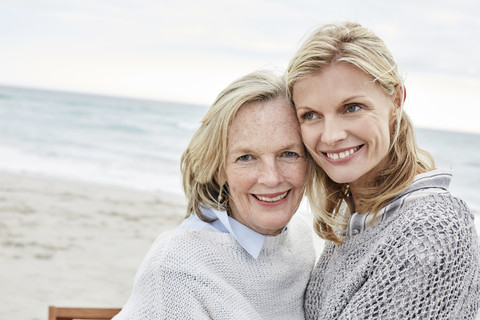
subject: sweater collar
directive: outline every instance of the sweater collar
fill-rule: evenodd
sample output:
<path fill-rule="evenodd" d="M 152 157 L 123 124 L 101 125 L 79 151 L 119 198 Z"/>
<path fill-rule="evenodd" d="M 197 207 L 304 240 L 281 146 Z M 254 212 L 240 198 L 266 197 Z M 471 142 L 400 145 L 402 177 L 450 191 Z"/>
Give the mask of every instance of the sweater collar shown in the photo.
<path fill-rule="evenodd" d="M 375 215 L 371 213 L 359 214 L 357 212 L 353 213 L 348 223 L 348 236 L 356 235 L 365 230 L 372 228 L 380 223 L 384 220 L 391 214 L 399 209 L 408 203 L 431 194 L 435 194 L 447 192 L 452 176 L 451 170 L 438 169 L 417 175 L 409 188 L 395 198 Z"/>

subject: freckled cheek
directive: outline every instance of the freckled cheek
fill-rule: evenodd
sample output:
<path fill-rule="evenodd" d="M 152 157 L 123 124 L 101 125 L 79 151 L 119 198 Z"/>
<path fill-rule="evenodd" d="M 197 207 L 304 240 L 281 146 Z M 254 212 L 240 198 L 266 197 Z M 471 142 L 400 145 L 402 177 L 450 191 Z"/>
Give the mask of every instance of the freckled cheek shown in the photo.
<path fill-rule="evenodd" d="M 230 192 L 233 197 L 233 194 L 249 193 L 250 188 L 255 184 L 256 179 L 255 174 L 252 173 L 252 170 L 235 170 L 232 172 L 227 173 L 227 182 L 229 186 Z"/>
<path fill-rule="evenodd" d="M 305 160 L 303 161 L 299 161 L 296 163 L 285 165 L 282 171 L 286 181 L 288 181 L 292 186 L 293 187 L 299 188 L 303 187 L 306 181 L 307 168 L 307 164 Z"/>

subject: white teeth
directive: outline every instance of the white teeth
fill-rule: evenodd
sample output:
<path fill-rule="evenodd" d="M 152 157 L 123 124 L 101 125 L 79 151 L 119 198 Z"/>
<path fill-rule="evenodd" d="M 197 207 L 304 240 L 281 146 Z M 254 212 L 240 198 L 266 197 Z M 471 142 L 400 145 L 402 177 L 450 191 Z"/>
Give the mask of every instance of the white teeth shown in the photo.
<path fill-rule="evenodd" d="M 288 191 L 278 196 L 272 198 L 268 197 L 260 196 L 256 195 L 257 198 L 262 201 L 269 202 L 275 202 L 280 200 L 284 198 L 285 198 L 288 193 Z"/>
<path fill-rule="evenodd" d="M 327 153 L 327 157 L 334 160 L 341 159 L 345 158 L 352 154 L 360 148 L 358 147 L 357 147 L 338 153 Z"/>

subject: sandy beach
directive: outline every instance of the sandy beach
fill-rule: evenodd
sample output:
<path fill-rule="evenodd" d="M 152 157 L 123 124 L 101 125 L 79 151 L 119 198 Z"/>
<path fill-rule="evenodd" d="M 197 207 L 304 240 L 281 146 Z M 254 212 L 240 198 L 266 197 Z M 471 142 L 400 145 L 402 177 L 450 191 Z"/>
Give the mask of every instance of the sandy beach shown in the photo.
<path fill-rule="evenodd" d="M 146 252 L 156 237 L 163 231 L 174 228 L 181 222 L 185 213 L 184 197 L 166 195 L 48 178 L 11 174 L 0 171 L 0 263 L 1 267 L 0 280 L 0 319 L 41 320 L 48 319 L 48 305 L 88 307 L 121 307 L 130 293 L 134 274 Z"/>

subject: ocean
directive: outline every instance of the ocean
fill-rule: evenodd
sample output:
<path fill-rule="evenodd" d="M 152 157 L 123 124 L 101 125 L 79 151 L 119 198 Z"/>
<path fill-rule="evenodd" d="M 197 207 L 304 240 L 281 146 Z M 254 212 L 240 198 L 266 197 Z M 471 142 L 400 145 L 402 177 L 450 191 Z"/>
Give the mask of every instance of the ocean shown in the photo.
<path fill-rule="evenodd" d="M 199 124 L 208 106 L 161 101 L 155 101 L 18 88 L 0 87 L 0 169 L 6 171 L 48 175 L 70 179 L 117 185 L 145 190 L 182 194 L 179 160 L 182 153 Z M 453 194 L 465 200 L 480 221 L 480 198 L 478 194 L 480 182 L 480 134 L 474 134 L 417 128 L 416 131 L 420 146 L 433 154 L 438 167 L 451 168 L 455 174 L 450 187 Z"/>
<path fill-rule="evenodd" d="M 51 175 L 58 177 L 124 186 L 144 190 L 156 190 L 178 194 L 182 193 L 179 165 L 180 155 L 186 147 L 207 108 L 203 106 L 159 101 L 151 101 L 27 89 L 0 87 L 0 169 L 16 172 Z"/>

